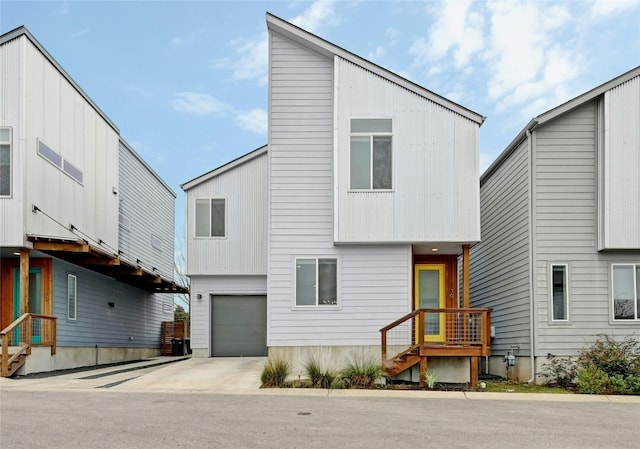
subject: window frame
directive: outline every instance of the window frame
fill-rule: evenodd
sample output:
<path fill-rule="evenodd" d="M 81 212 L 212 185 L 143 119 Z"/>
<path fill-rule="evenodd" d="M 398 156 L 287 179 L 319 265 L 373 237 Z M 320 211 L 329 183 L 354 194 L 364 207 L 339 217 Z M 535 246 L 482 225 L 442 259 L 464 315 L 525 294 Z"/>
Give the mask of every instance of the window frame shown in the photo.
<path fill-rule="evenodd" d="M 349 146 L 348 159 L 349 163 L 348 178 L 348 190 L 354 192 L 390 192 L 394 190 L 394 178 L 395 180 L 394 169 L 395 165 L 394 160 L 394 133 L 393 135 L 394 123 L 393 118 L 387 117 L 351 117 L 349 124 Z M 352 168 L 352 137 L 369 137 L 369 188 L 353 188 L 351 172 Z M 389 170 L 391 179 L 389 188 L 374 188 L 374 137 L 389 137 L 390 141 L 389 148 L 390 153 L 389 160 L 390 165 Z M 359 131 L 353 132 L 353 120 L 389 120 L 391 131 Z"/>
<path fill-rule="evenodd" d="M 570 322 L 570 299 L 569 276 L 569 267 L 567 263 L 551 263 L 549 267 L 549 295 L 550 321 L 553 323 L 565 324 Z M 562 266 L 564 273 L 563 279 L 564 283 L 564 304 L 565 318 L 560 319 L 555 317 L 554 290 L 554 268 Z"/>
<path fill-rule="evenodd" d="M 9 136 L 7 141 L 0 140 L 0 145 L 8 145 L 8 153 L 9 159 L 8 164 L 8 185 L 9 189 L 7 194 L 0 193 L 0 198 L 11 198 L 13 191 L 12 187 L 13 179 L 13 150 L 12 139 L 13 135 L 11 127 L 0 127 L 0 129 L 4 130 L 8 130 Z"/>
<path fill-rule="evenodd" d="M 610 279 L 610 295 L 611 319 L 613 323 L 619 324 L 624 323 L 635 324 L 640 322 L 640 263 L 634 263 L 612 263 L 610 271 L 611 276 Z M 634 314 L 633 318 L 628 319 L 622 318 L 616 318 L 615 305 L 616 300 L 615 297 L 616 290 L 615 289 L 615 279 L 614 272 L 616 267 L 631 267 L 633 282 L 633 294 L 632 303 L 633 301 Z"/>
<path fill-rule="evenodd" d="M 71 321 L 77 321 L 77 305 L 78 301 L 77 288 L 77 276 L 72 273 L 68 273 L 67 280 L 67 319 Z M 73 309 L 72 308 L 70 281 L 73 279 Z M 73 314 L 70 312 L 73 310 Z"/>
<path fill-rule="evenodd" d="M 194 238 L 201 239 L 226 239 L 228 231 L 228 202 L 226 197 L 200 197 L 194 199 L 194 225 L 193 230 L 194 234 Z M 224 228 L 223 235 L 212 235 L 211 222 L 211 208 L 213 200 L 223 201 L 224 211 Z M 207 215 L 208 219 L 208 223 L 207 227 L 208 231 L 208 235 L 198 235 L 198 212 L 197 203 L 202 200 L 208 200 L 208 211 Z"/>
<path fill-rule="evenodd" d="M 341 293 L 341 289 L 340 260 L 338 256 L 332 255 L 328 255 L 324 256 L 298 256 L 294 257 L 293 270 L 293 290 L 292 294 L 293 300 L 292 309 L 302 309 L 307 310 L 311 309 L 320 310 L 337 310 L 341 308 L 341 303 L 340 299 Z M 297 273 L 297 268 L 299 260 L 314 260 L 315 264 L 315 303 L 307 305 L 299 305 L 297 301 L 298 278 Z M 320 260 L 330 260 L 335 261 L 335 270 L 336 300 L 335 304 L 319 304 L 319 285 L 318 281 Z"/>

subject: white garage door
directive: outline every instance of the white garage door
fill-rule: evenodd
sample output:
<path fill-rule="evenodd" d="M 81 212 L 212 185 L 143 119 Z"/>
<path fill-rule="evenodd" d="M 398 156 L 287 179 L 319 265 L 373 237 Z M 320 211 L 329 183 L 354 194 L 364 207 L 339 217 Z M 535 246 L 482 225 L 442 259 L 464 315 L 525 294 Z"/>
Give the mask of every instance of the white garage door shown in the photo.
<path fill-rule="evenodd" d="M 267 356 L 266 340 L 267 306 L 266 296 L 212 296 L 211 313 L 211 340 L 212 356 L 216 357 L 249 356 Z"/>

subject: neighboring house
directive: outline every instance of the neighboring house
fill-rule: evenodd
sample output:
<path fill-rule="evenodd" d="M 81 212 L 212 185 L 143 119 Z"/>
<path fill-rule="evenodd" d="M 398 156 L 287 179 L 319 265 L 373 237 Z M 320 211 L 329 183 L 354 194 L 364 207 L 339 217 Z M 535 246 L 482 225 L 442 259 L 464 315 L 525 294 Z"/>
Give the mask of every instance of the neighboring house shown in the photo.
<path fill-rule="evenodd" d="M 191 277 L 192 345 L 194 357 L 264 355 L 290 360 L 296 373 L 312 356 L 325 366 L 344 367 L 350 358 L 368 357 L 380 361 L 382 347 L 390 356 L 407 349 L 403 357 L 383 357 L 392 375 L 410 368 L 415 379 L 418 362 L 424 374 L 427 364 L 452 381 L 474 381 L 477 355 L 486 355 L 488 335 L 488 310 L 462 314 L 445 310 L 427 315 L 419 310 L 468 307 L 468 290 L 459 295 L 458 278 L 468 282 L 468 270 L 458 270 L 459 256 L 463 267 L 468 265 L 468 248 L 480 240 L 478 152 L 478 133 L 484 117 L 272 15 L 267 15 L 269 38 L 269 144 L 184 184 L 187 208 L 187 274 Z M 401 318 L 405 320 L 389 332 L 383 344 L 380 329 Z M 466 340 L 457 330 L 466 319 Z M 435 355 L 448 357 L 445 363 Z"/>
<path fill-rule="evenodd" d="M 601 333 L 620 338 L 640 335 L 640 66 L 533 119 L 481 177 L 481 208 L 482 242 L 471 249 L 471 288 L 472 306 L 493 308 L 492 324 L 495 328 L 495 338 L 492 342 L 493 355 L 489 368 L 491 372 L 523 380 L 533 380 L 538 377 L 547 355 L 574 356 Z M 506 372 L 505 355 L 515 356 L 515 365 Z"/>
<path fill-rule="evenodd" d="M 120 137 L 117 128 L 25 28 L 21 27 L 0 36 L 0 257 L 0 329 L 4 329 L 2 337 L 2 375 L 9 375 L 19 368 L 22 374 L 143 358 L 159 354 L 161 321 L 173 319 L 173 293 L 185 290 L 173 284 L 174 228 L 174 193 Z"/>

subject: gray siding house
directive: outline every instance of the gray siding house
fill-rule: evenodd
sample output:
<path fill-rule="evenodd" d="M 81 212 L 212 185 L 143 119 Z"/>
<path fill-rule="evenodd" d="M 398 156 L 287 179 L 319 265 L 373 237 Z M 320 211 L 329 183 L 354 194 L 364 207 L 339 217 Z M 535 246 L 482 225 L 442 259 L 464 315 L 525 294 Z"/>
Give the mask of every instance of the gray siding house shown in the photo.
<path fill-rule="evenodd" d="M 480 178 L 482 242 L 471 248 L 471 302 L 474 307 L 493 307 L 492 322 L 495 332 L 488 369 L 494 373 L 524 380 L 537 380 L 547 355 L 574 356 L 599 334 L 622 338 L 640 333 L 640 66 L 533 119 Z M 508 368 L 504 360 L 507 355 L 515 356 L 516 365 Z"/>
<path fill-rule="evenodd" d="M 173 293 L 185 290 L 173 283 L 175 194 L 120 136 L 119 130 L 23 26 L 0 36 L 0 273 L 0 329 L 2 333 L 2 375 L 23 374 L 143 358 L 159 354 L 161 321 L 173 319 Z"/>
<path fill-rule="evenodd" d="M 296 373 L 311 356 L 326 366 L 342 367 L 351 357 L 381 358 L 381 329 L 400 318 L 407 321 L 386 342 L 398 350 L 430 341 L 447 361 L 431 356 L 429 366 L 454 380 L 469 380 L 475 364 L 459 352 L 457 357 L 442 350 L 452 331 L 443 311 L 427 320 L 431 327 L 418 336 L 418 310 L 468 307 L 468 291 L 458 291 L 458 275 L 468 280 L 468 271 L 458 272 L 458 257 L 468 262 L 468 249 L 480 239 L 478 153 L 478 133 L 483 117 L 430 91 L 268 13 L 269 47 L 269 144 L 185 184 L 187 216 L 187 274 L 191 277 L 192 347 L 194 356 L 267 355 L 291 360 Z M 395 371 L 426 369 L 426 350 L 391 368 Z"/>

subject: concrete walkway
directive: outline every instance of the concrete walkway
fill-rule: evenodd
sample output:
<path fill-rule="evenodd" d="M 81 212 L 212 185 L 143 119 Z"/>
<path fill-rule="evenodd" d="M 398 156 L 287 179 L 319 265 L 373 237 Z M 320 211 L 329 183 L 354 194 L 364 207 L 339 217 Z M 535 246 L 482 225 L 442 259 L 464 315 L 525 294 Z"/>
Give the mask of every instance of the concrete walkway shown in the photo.
<path fill-rule="evenodd" d="M 105 391 L 156 392 L 187 393 L 272 395 L 293 396 L 377 397 L 435 399 L 482 400 L 518 400 L 564 402 L 603 402 L 640 404 L 640 396 L 616 396 L 598 395 L 510 393 L 406 390 L 371 390 L 353 389 L 335 390 L 298 388 L 282 389 L 260 389 L 260 375 L 267 358 L 263 357 L 229 358 L 182 358 L 160 357 L 136 363 L 42 377 L 0 378 L 0 390 L 86 390 L 101 389 Z"/>

